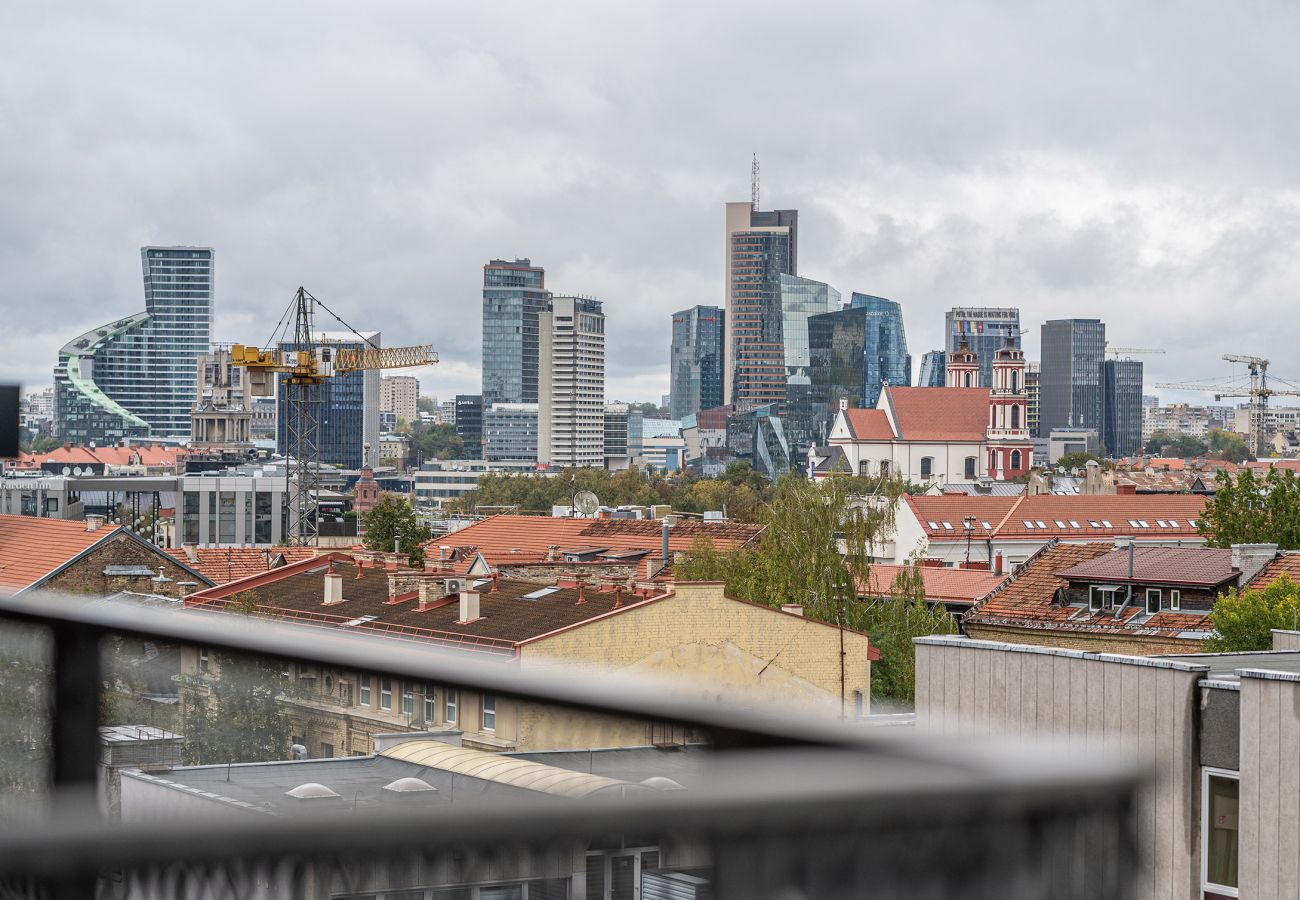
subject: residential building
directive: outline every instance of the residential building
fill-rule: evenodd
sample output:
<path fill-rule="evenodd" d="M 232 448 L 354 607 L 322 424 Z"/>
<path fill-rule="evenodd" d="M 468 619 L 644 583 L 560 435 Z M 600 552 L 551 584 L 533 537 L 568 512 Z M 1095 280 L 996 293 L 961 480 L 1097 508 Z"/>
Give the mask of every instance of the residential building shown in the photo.
<path fill-rule="evenodd" d="M 380 391 L 379 408 L 381 413 L 391 413 L 409 423 L 416 421 L 418 417 L 419 379 L 413 376 L 382 376 L 380 380 Z"/>
<path fill-rule="evenodd" d="M 137 366 L 143 363 L 141 355 L 135 347 L 146 343 L 144 330 L 150 320 L 147 313 L 141 313 L 88 332 L 68 342 L 60 351 L 54 374 L 55 400 L 54 434 L 72 444 L 97 444 L 116 443 L 125 438 L 148 437 L 151 431 L 149 423 L 113 398 L 110 393 L 123 396 L 133 393 L 131 386 L 109 378 L 109 372 L 120 372 L 130 366 L 119 364 L 118 359 L 127 358 Z"/>
<path fill-rule="evenodd" d="M 488 461 L 520 460 L 535 463 L 538 458 L 538 403 L 495 403 L 483 411 L 483 458 Z"/>
<path fill-rule="evenodd" d="M 1197 527 L 1206 499 L 1203 495 L 1071 494 L 1020 494 L 1016 496 L 946 494 L 905 497 L 897 512 L 893 537 L 872 552 L 882 562 L 903 563 L 919 552 L 946 565 L 982 564 L 995 570 L 1011 571 L 1054 540 L 1066 544 L 1092 543 L 1130 536 L 1138 546 L 1201 546 L 1206 540 Z"/>
<path fill-rule="evenodd" d="M 1041 355 L 1039 428 L 1041 434 L 1057 428 L 1089 428 L 1101 432 L 1103 405 L 1103 363 L 1105 359 L 1106 337 L 1105 324 L 1098 319 L 1048 320 L 1041 328 Z"/>
<path fill-rule="evenodd" d="M 379 441 L 379 451 L 378 455 L 381 465 L 392 465 L 399 471 L 404 471 L 407 467 L 410 454 L 410 439 L 408 435 L 403 433 L 381 433 Z M 363 467 L 364 472 L 367 467 Z"/>
<path fill-rule="evenodd" d="M 882 385 L 911 386 L 912 361 L 907 346 L 901 307 L 896 301 L 855 292 L 851 297 L 850 308 L 867 310 L 867 319 L 865 332 L 866 344 L 864 350 L 864 407 L 873 407 L 878 399 Z"/>
<path fill-rule="evenodd" d="M 1131 359 L 1106 359 L 1103 363 L 1103 410 L 1101 439 L 1108 456 L 1113 459 L 1126 457 L 1142 451 L 1142 412 L 1143 362 Z"/>
<path fill-rule="evenodd" d="M 267 547 L 241 546 L 198 546 L 189 542 L 177 548 L 165 549 L 165 553 L 197 572 L 214 585 L 224 584 L 282 567 L 290 563 L 316 558 L 316 548 L 283 546 Z"/>
<path fill-rule="evenodd" d="M 193 568 L 178 561 L 125 527 L 106 524 L 103 515 L 90 515 L 83 521 L 0 514 L 0 594 L 13 595 L 40 590 L 104 597 L 124 591 L 178 598 L 213 584 Z"/>
<path fill-rule="evenodd" d="M 484 402 L 482 395 L 457 395 L 454 404 L 455 409 L 453 422 L 457 436 L 461 438 L 467 455 L 472 458 L 481 458 L 482 451 Z"/>
<path fill-rule="evenodd" d="M 358 469 L 363 465 L 377 466 L 380 429 L 379 405 L 381 374 L 379 370 L 356 370 L 324 379 L 319 388 L 320 439 L 319 450 L 321 462 L 345 468 Z M 363 349 L 382 345 L 381 332 L 317 332 L 314 339 L 320 344 L 345 349 Z M 286 374 L 280 372 L 277 376 L 277 452 L 288 456 L 287 433 L 288 428 Z M 281 342 L 281 350 L 292 350 L 296 346 L 291 342 Z"/>
<path fill-rule="evenodd" d="M 449 502 L 457 500 L 477 488 L 479 478 L 485 474 L 532 474 L 542 478 L 550 476 L 537 472 L 536 461 L 521 461 L 491 462 L 480 460 L 448 460 L 444 461 L 426 461 L 413 474 L 415 504 L 422 509 L 440 510 Z"/>
<path fill-rule="evenodd" d="M 918 386 L 925 387 L 942 387 L 946 385 L 946 352 L 939 350 L 926 352 L 922 357 L 918 382 Z"/>
<path fill-rule="evenodd" d="M 725 325 L 725 311 L 718 307 L 698 305 L 673 314 L 670 356 L 670 409 L 672 417 L 679 419 L 702 410 L 722 405 Z"/>
<path fill-rule="evenodd" d="M 821 436 L 828 407 L 818 396 L 813 384 L 810 354 L 810 321 L 812 317 L 833 312 L 840 308 L 840 294 L 826 283 L 783 273 L 780 277 L 781 291 L 781 334 L 784 356 L 785 399 L 782 408 L 786 436 L 792 447 L 803 450 Z"/>
<path fill-rule="evenodd" d="M 445 424 L 456 425 L 456 401 L 454 400 L 444 401 L 438 405 L 437 417 L 437 424 Z"/>
<path fill-rule="evenodd" d="M 957 307 L 949 310 L 945 315 L 945 351 L 950 353 L 957 350 L 963 343 L 977 355 L 980 365 L 976 387 L 991 387 L 993 378 L 992 363 L 995 352 L 1009 345 L 1018 350 L 1021 346 L 1020 312 L 1018 308 L 973 308 Z"/>
<path fill-rule="evenodd" d="M 197 392 L 191 412 L 191 448 L 205 451 L 237 451 L 250 447 L 253 439 L 252 420 L 252 393 L 245 369 L 232 364 L 229 350 L 218 349 L 215 353 L 199 355 L 197 365 Z"/>
<path fill-rule="evenodd" d="M 1189 436 L 1204 441 L 1212 429 L 1236 430 L 1236 424 L 1249 428 L 1249 414 L 1240 424 L 1235 421 L 1233 408 L 1224 406 L 1207 406 L 1195 407 L 1185 403 L 1179 403 L 1162 406 L 1148 406 L 1143 409 L 1142 444 L 1146 443 L 1157 433 L 1164 433 L 1172 437 Z"/>
<path fill-rule="evenodd" d="M 1027 400 L 1026 411 L 1026 420 L 1028 424 L 1031 438 L 1043 438 L 1041 427 L 1041 364 L 1035 361 L 1030 361 L 1026 363 L 1025 379 Z"/>
<path fill-rule="evenodd" d="M 1265 434 L 1276 434 L 1280 432 L 1294 432 L 1300 429 L 1300 407 L 1272 405 L 1266 410 L 1263 418 Z M 1221 427 L 1235 432 L 1241 435 L 1249 435 L 1251 410 L 1247 403 L 1236 407 Z"/>
<path fill-rule="evenodd" d="M 604 466 L 604 427 L 605 319 L 600 300 L 576 297 L 553 297 L 551 311 L 539 315 L 541 367 L 539 378 L 538 443 L 538 461 L 558 468 Z"/>
<path fill-rule="evenodd" d="M 868 578 L 858 584 L 858 596 L 868 599 L 887 598 L 891 596 L 897 578 L 906 572 L 918 571 L 921 575 L 925 602 L 932 607 L 942 607 L 959 619 L 979 601 L 1003 584 L 1009 577 L 1006 573 L 974 568 L 955 568 L 931 565 L 895 565 L 875 562 L 869 569 Z"/>
<path fill-rule="evenodd" d="M 733 405 L 740 412 L 748 412 L 760 405 L 785 403 L 785 357 L 781 326 L 782 315 L 781 274 L 797 275 L 798 214 L 796 210 L 758 211 L 752 203 L 727 203 L 725 226 L 725 329 L 724 402 Z"/>
<path fill-rule="evenodd" d="M 545 288 L 545 270 L 525 258 L 512 261 L 494 259 L 483 267 L 482 324 L 482 398 L 485 405 L 501 402 L 512 403 L 538 403 L 541 328 L 539 317 L 550 310 L 551 295 Z"/>

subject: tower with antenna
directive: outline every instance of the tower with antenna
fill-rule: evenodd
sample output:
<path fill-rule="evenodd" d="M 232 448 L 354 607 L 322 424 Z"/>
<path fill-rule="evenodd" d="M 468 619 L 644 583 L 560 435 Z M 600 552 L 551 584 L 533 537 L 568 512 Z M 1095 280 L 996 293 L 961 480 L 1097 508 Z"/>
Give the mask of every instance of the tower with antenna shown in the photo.
<path fill-rule="evenodd" d="M 751 174 L 751 196 L 752 210 L 755 212 L 759 211 L 760 205 L 760 164 L 755 152 L 752 157 Z"/>

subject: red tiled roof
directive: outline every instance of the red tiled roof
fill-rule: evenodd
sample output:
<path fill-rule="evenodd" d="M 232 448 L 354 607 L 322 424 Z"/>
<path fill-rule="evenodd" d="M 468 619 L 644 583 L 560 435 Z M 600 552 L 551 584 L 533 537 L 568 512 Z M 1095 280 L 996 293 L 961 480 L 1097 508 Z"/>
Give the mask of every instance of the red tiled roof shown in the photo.
<path fill-rule="evenodd" d="M 1147 619 L 1142 603 L 1128 607 L 1117 620 L 1114 610 L 1089 611 L 1076 606 L 1063 606 L 1054 602 L 1056 591 L 1068 583 L 1057 574 L 1110 554 L 1114 549 L 1111 543 L 1062 543 L 1050 544 L 1019 569 L 1013 578 L 978 603 L 964 618 L 966 625 L 997 625 L 1040 630 L 1169 637 L 1178 637 L 1187 632 L 1209 632 L 1211 628 L 1207 613 L 1163 611 Z"/>
<path fill-rule="evenodd" d="M 912 441 L 983 441 L 988 427 L 990 392 L 988 388 L 931 388 L 886 386 L 883 391 L 893 411 L 900 439 Z"/>
<path fill-rule="evenodd" d="M 990 592 L 1010 576 L 1006 574 L 997 574 L 984 570 L 929 566 L 920 566 L 925 588 L 926 599 L 932 601 L 973 603 Z M 885 564 L 871 564 L 868 584 L 858 586 L 865 596 L 887 596 L 895 579 L 908 566 Z"/>
<path fill-rule="evenodd" d="M 1174 584 L 1215 588 L 1235 578 L 1239 571 L 1231 565 L 1232 550 L 1200 547 L 1135 547 L 1133 551 L 1133 576 L 1128 575 L 1129 554 L 1127 550 L 1119 549 L 1058 573 L 1063 578 L 1071 580 L 1102 580 L 1116 582 Z"/>
<path fill-rule="evenodd" d="M 64 446 L 47 452 L 36 454 L 21 453 L 17 461 L 17 468 L 39 468 L 45 463 L 73 465 L 101 464 L 112 466 L 123 466 L 135 464 L 153 467 L 174 465 L 187 456 L 189 452 L 183 447 L 150 445 L 121 447 L 115 445 L 106 447 Z"/>
<path fill-rule="evenodd" d="M 1021 495 L 1010 497 L 946 494 L 939 496 L 909 496 L 905 498 L 930 540 L 967 539 L 961 523 L 968 514 L 976 519 L 974 538 L 1058 538 L 1069 540 L 1131 536 L 1141 539 L 1162 539 L 1203 540 L 1194 523 L 1201 515 L 1206 499 L 1203 495 L 1163 494 L 1124 495 Z"/>
<path fill-rule="evenodd" d="M 1249 582 L 1248 587 L 1254 589 L 1262 589 L 1267 587 L 1282 574 L 1287 574 L 1294 581 L 1300 584 L 1300 553 L 1292 552 L 1283 552 L 1267 565 Z"/>
<path fill-rule="evenodd" d="M 886 441 L 895 439 L 895 435 L 884 410 L 850 408 L 845 411 L 845 417 L 850 431 L 855 440 L 866 441 Z"/>
<path fill-rule="evenodd" d="M 99 543 L 120 531 L 122 526 L 103 526 L 92 532 L 86 531 L 86 522 L 15 515 L 0 515 L 0 593 L 16 593 L 36 585 Z"/>
<path fill-rule="evenodd" d="M 496 515 L 426 543 L 428 556 L 436 559 L 441 547 L 477 549 L 491 566 L 545 560 L 552 545 L 567 551 L 596 547 L 614 552 L 638 550 L 657 551 L 661 549 L 662 524 L 659 520 L 578 519 L 507 515 Z M 669 530 L 669 552 L 689 551 L 699 536 L 708 536 L 716 549 L 724 551 L 734 549 L 755 539 L 763 530 L 763 526 L 736 522 L 704 522 L 697 520 L 681 520 Z"/>
<path fill-rule="evenodd" d="M 239 547 L 224 548 L 208 547 L 189 548 L 194 555 L 193 560 L 185 548 L 174 548 L 163 551 L 178 561 L 194 569 L 214 583 L 219 585 L 267 571 L 276 566 L 311 558 L 315 555 L 312 547 L 277 547 L 273 548 Z"/>

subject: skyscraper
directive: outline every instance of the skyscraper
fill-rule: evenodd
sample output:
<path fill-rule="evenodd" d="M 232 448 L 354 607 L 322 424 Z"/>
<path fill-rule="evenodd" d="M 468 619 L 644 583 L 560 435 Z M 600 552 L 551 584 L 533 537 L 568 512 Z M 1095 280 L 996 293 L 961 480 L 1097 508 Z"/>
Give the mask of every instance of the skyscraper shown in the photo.
<path fill-rule="evenodd" d="M 319 449 L 321 463 L 352 469 L 377 465 L 379 449 L 379 402 L 381 374 L 379 370 L 356 370 L 324 379 L 320 387 L 320 426 Z M 344 349 L 362 349 L 367 346 L 382 346 L 380 332 L 317 332 L 315 341 Z M 283 454 L 288 454 L 287 429 L 290 418 L 287 411 L 288 394 L 284 382 L 286 375 L 282 373 L 277 376 L 277 451 Z M 291 342 L 281 342 L 281 350 L 292 350 L 296 345 Z M 369 445 L 369 456 L 365 455 L 365 446 Z"/>
<path fill-rule="evenodd" d="M 605 318 L 600 300 L 575 297 L 553 297 L 551 311 L 540 314 L 538 433 L 538 461 L 557 467 L 601 467 L 604 463 L 604 411 Z"/>
<path fill-rule="evenodd" d="M 785 394 L 784 403 L 781 407 L 785 437 L 791 449 L 806 446 L 817 437 L 816 414 L 811 375 L 809 328 L 810 317 L 840 309 L 840 293 L 825 283 L 783 273 L 780 277 L 781 289 L 781 338 L 783 347 Z"/>
<path fill-rule="evenodd" d="M 698 305 L 689 309 L 674 313 L 672 319 L 672 340 L 670 354 L 670 413 L 672 418 L 679 419 L 704 409 L 723 405 L 723 376 L 725 313 L 719 307 Z"/>
<path fill-rule="evenodd" d="M 874 408 L 882 385 L 886 381 L 893 386 L 910 386 L 912 365 L 907 346 L 901 307 L 897 302 L 880 297 L 856 293 L 852 294 L 850 308 L 866 310 L 864 358 L 864 386 L 863 407 Z"/>
<path fill-rule="evenodd" d="M 453 421 L 456 435 L 462 439 L 467 458 L 476 459 L 480 458 L 482 453 L 483 435 L 484 405 L 481 395 L 456 395 L 454 402 L 454 412 Z"/>
<path fill-rule="evenodd" d="M 724 402 L 734 404 L 738 410 L 746 411 L 767 404 L 783 404 L 785 399 L 785 362 L 782 331 L 781 274 L 797 275 L 797 210 L 757 211 L 751 203 L 727 203 L 725 242 L 725 330 Z"/>
<path fill-rule="evenodd" d="M 494 259 L 484 266 L 482 306 L 482 399 L 485 407 L 497 402 L 522 403 L 537 403 L 540 329 L 538 317 L 550 308 L 550 293 L 545 290 L 545 273 L 543 267 L 534 267 L 528 258 L 511 261 Z"/>
<path fill-rule="evenodd" d="M 1089 428 L 1101 433 L 1103 364 L 1106 342 L 1105 325 L 1098 319 L 1067 319 L 1047 321 L 1041 328 L 1041 360 L 1039 380 L 1039 436 L 1045 436 L 1054 428 Z"/>
<path fill-rule="evenodd" d="M 61 349 L 55 371 L 55 426 L 57 435 L 68 441 L 105 443 L 127 436 L 181 437 L 190 435 L 190 411 L 196 394 L 198 357 L 210 352 L 213 310 L 214 250 L 206 247 L 142 247 L 141 252 L 146 312 L 117 320 L 79 336 Z"/>
<path fill-rule="evenodd" d="M 958 308 L 952 309 L 945 314 L 945 350 L 950 353 L 957 349 L 961 341 L 966 341 L 970 350 L 978 355 L 980 365 L 978 386 L 989 388 L 992 384 L 992 364 L 995 352 L 1008 346 L 1019 349 L 1021 345 L 1020 328 L 1020 314 L 1018 308 Z M 1008 338 L 1013 342 L 1008 345 Z"/>
<path fill-rule="evenodd" d="M 918 386 L 925 387 L 945 387 L 946 357 L 946 352 L 942 350 L 927 351 L 922 357 L 918 382 Z"/>
<path fill-rule="evenodd" d="M 813 437 L 818 443 L 825 440 L 830 420 L 841 399 L 847 399 L 849 407 L 862 408 L 865 391 L 865 363 L 866 331 L 868 314 L 865 308 L 847 308 L 809 317 L 808 323 Z"/>
<path fill-rule="evenodd" d="M 1141 361 L 1130 359 L 1108 359 L 1103 362 L 1103 409 L 1101 439 L 1112 459 L 1135 455 L 1142 445 L 1143 403 L 1143 365 Z"/>

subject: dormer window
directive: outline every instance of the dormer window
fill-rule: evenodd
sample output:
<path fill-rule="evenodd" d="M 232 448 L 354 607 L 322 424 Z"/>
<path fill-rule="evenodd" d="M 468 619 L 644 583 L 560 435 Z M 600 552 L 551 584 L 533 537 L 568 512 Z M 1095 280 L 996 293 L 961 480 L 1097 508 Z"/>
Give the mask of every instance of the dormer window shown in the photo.
<path fill-rule="evenodd" d="M 1146 590 L 1146 609 L 1149 614 L 1157 614 L 1160 610 L 1162 595 L 1162 591 L 1157 588 L 1150 588 Z"/>
<path fill-rule="evenodd" d="M 1089 591 L 1089 608 L 1093 611 L 1112 608 L 1114 604 L 1115 593 L 1121 589 L 1117 586 L 1111 585 L 1092 585 Z"/>

